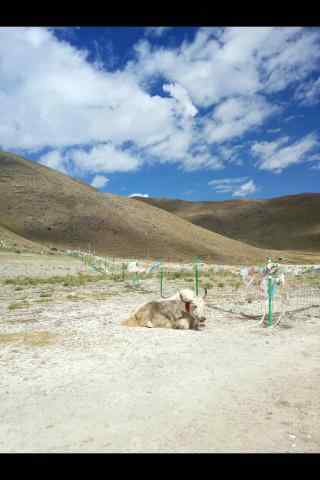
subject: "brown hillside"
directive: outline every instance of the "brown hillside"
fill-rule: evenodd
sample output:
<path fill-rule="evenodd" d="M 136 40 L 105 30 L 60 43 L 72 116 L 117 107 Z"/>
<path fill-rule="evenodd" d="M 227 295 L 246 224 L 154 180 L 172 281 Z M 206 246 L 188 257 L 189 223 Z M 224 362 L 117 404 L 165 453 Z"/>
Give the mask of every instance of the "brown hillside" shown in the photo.
<path fill-rule="evenodd" d="M 216 202 L 191 202 L 179 200 L 157 199 L 147 198 L 139 199 L 146 203 L 159 207 L 195 224 L 230 238 L 238 240 L 259 248 L 304 251 L 320 253 L 320 193 L 306 193 L 304 194 L 281 197 L 268 200 L 236 200 Z"/>
<path fill-rule="evenodd" d="M 61 248 L 87 248 L 89 244 L 98 254 L 140 258 L 162 258 L 174 261 L 190 261 L 193 256 L 200 255 L 206 260 L 219 263 L 243 263 L 264 260 L 268 253 L 193 225 L 180 218 L 165 211 L 145 204 L 137 200 L 110 194 L 103 194 L 86 184 L 78 181 L 39 164 L 8 153 L 0 153 L 0 223 L 2 230 L 39 244 Z"/>

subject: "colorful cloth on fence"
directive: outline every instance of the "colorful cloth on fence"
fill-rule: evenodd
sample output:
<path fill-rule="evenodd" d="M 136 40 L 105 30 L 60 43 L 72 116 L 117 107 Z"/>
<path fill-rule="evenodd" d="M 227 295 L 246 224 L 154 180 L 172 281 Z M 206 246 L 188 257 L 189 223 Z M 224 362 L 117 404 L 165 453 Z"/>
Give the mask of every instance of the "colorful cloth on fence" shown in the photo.
<path fill-rule="evenodd" d="M 154 263 L 150 265 L 146 271 L 147 274 L 151 273 L 155 271 L 160 268 L 161 264 L 161 262 L 154 262 Z"/>

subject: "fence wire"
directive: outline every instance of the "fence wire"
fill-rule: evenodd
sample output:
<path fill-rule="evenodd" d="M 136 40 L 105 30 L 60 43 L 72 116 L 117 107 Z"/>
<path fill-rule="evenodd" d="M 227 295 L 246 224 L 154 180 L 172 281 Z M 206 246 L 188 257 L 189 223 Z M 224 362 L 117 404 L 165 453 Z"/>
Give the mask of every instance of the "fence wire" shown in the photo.
<path fill-rule="evenodd" d="M 71 251 L 69 255 L 80 258 L 89 270 L 93 272 L 104 274 L 123 283 L 125 288 L 147 293 L 152 293 L 159 298 L 162 289 L 163 297 L 169 297 L 179 290 L 187 288 L 196 291 L 198 285 L 200 297 L 204 294 L 204 289 L 208 287 L 207 306 L 215 311 L 216 316 L 228 314 L 249 319 L 260 319 L 268 314 L 268 295 L 259 288 L 259 277 L 247 287 L 243 282 L 240 275 L 240 268 L 234 269 L 203 265 L 198 270 L 198 280 L 194 262 L 187 265 L 168 265 L 160 261 L 152 262 L 142 262 L 134 260 L 121 260 L 110 257 L 99 257 L 80 251 Z M 320 306 L 320 269 L 308 267 L 298 269 L 295 266 L 290 272 L 287 267 L 286 276 L 286 283 L 278 287 L 272 300 L 272 312 L 275 320 L 284 316 L 285 314 L 299 312 L 314 306 Z M 161 290 L 161 267 L 163 272 Z M 310 284 L 310 275 L 314 277 Z M 212 279 L 215 275 L 215 281 L 212 285 Z M 220 275 L 223 281 L 219 281 Z"/>

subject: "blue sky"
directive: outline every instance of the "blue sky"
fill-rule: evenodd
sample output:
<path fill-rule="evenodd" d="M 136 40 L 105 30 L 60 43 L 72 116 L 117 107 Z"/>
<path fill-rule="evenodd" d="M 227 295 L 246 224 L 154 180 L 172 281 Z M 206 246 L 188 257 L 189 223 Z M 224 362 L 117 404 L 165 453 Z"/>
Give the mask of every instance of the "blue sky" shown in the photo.
<path fill-rule="evenodd" d="M 134 194 L 195 200 L 251 199 L 320 191 L 320 131 L 319 127 L 320 99 L 320 28 L 283 27 L 201 27 L 76 27 L 72 28 L 0 27 L 0 149 L 17 153 L 93 185 L 101 191 L 130 196 Z"/>

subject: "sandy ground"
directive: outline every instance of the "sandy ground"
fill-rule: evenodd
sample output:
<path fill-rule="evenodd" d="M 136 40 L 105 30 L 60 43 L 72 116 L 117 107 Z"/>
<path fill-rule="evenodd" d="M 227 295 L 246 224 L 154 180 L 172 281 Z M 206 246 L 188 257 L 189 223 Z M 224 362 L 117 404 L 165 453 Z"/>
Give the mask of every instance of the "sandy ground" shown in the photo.
<path fill-rule="evenodd" d="M 208 307 L 207 328 L 201 332 L 127 328 L 119 325 L 138 304 L 157 296 L 150 282 L 136 291 L 117 283 L 98 282 L 81 287 L 69 287 L 46 285 L 18 290 L 12 285 L 0 285 L 0 452 L 320 452 L 320 342 L 320 308 L 316 307 L 285 316 L 279 327 L 272 329 L 259 327 L 256 321 Z M 27 268 L 24 260 L 5 261 L 3 256 L 0 271 L 2 279 L 24 273 L 24 268 L 38 276 L 46 270 L 45 260 L 30 261 Z M 77 259 L 54 260 L 59 274 L 75 272 L 82 267 Z M 28 302 L 23 308 L 8 310 L 10 304 Z M 209 303 L 219 304 L 210 296 Z"/>

